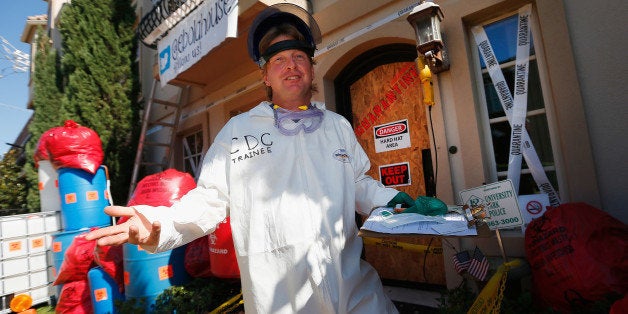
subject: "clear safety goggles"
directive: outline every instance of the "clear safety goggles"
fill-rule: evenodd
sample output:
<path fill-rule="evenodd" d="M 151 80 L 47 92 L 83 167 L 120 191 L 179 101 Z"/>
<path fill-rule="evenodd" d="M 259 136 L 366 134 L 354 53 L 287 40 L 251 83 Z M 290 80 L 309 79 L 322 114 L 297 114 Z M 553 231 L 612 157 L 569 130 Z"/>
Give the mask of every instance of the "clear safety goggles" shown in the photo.
<path fill-rule="evenodd" d="M 322 110 L 310 105 L 307 110 L 293 111 L 286 110 L 280 107 L 275 109 L 274 110 L 275 125 L 283 135 L 292 136 L 297 134 L 302 130 L 306 133 L 310 133 L 319 128 L 322 122 L 324 114 Z"/>

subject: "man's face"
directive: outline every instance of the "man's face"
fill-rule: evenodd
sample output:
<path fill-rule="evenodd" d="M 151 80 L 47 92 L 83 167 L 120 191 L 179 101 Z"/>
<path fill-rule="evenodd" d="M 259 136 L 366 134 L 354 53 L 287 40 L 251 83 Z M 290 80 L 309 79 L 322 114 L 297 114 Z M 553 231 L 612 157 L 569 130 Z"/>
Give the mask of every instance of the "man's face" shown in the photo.
<path fill-rule="evenodd" d="M 288 109 L 295 109 L 299 106 L 309 104 L 311 97 L 311 89 L 314 76 L 313 67 L 307 54 L 300 50 L 293 49 L 279 52 L 270 58 L 266 65 L 266 70 L 263 77 L 264 83 L 272 88 L 273 92 L 273 103 Z M 280 41 L 293 39 L 287 36 L 283 35 L 274 39 L 270 45 Z"/>

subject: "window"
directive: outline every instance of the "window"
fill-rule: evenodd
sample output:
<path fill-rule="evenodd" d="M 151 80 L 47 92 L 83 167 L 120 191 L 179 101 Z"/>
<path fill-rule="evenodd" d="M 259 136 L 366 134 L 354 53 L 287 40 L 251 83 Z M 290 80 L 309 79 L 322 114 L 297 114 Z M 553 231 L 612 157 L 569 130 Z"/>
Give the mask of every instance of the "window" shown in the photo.
<path fill-rule="evenodd" d="M 183 155 L 183 162 L 184 160 L 183 170 L 191 175 L 197 180 L 200 173 L 200 169 L 202 160 L 203 148 L 203 131 L 198 131 L 187 136 L 183 137 L 182 141 Z"/>
<path fill-rule="evenodd" d="M 487 68 L 486 61 L 487 51 L 478 36 L 478 29 L 483 31 L 493 52 L 494 60 L 489 60 L 494 69 L 496 64 L 500 69 L 512 99 L 514 95 L 516 64 L 519 14 L 515 13 L 479 26 L 473 29 L 474 49 L 478 51 L 477 58 L 478 69 L 481 73 L 479 92 L 482 97 L 482 110 L 481 124 L 485 132 L 484 144 L 487 160 L 491 162 L 486 164 L 490 179 L 497 181 L 507 179 L 511 144 L 511 126 L 504 108 L 504 96 L 499 93 L 495 87 L 494 81 L 500 82 Z M 537 55 L 532 36 L 529 41 L 529 54 L 527 88 L 527 104 L 524 127 L 534 147 L 539 163 L 528 165 L 525 158 L 522 159 L 520 183 L 518 191 L 520 195 L 544 192 L 549 194 L 552 203 L 552 194 L 538 186 L 547 187 L 539 177 L 546 177 L 544 181 L 552 185 L 548 187 L 554 192 L 558 190 L 556 168 L 551 140 L 551 128 L 548 122 L 546 107 L 543 95 L 542 75 L 539 71 Z M 533 28 L 530 22 L 527 28 Z M 522 144 L 521 151 L 526 148 Z M 508 109 L 511 116 L 511 109 Z"/>

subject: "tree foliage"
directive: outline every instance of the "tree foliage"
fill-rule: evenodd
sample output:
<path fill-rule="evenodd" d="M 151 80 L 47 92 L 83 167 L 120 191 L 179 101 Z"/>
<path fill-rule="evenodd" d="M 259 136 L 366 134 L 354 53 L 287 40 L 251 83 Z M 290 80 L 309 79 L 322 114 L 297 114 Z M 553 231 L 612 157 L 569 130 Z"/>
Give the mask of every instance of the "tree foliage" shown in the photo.
<path fill-rule="evenodd" d="M 28 190 L 26 206 L 30 209 L 38 209 L 40 206 L 40 199 L 38 187 L 38 177 L 37 168 L 33 158 L 37 145 L 42 134 L 50 128 L 62 125 L 64 120 L 68 118 L 69 114 L 62 106 L 63 93 L 62 84 L 62 74 L 60 73 L 58 53 L 53 49 L 49 38 L 41 28 L 37 33 L 37 48 L 34 61 L 36 70 L 33 75 L 33 115 L 29 125 L 30 139 L 26 145 L 26 153 L 27 159 L 24 168 L 27 178 L 27 186 Z"/>
<path fill-rule="evenodd" d="M 62 36 L 63 57 L 61 61 L 65 82 L 62 107 L 70 113 L 69 117 L 82 125 L 93 129 L 101 139 L 105 156 L 103 164 L 109 168 L 113 200 L 126 200 L 130 178 L 130 169 L 132 169 L 139 130 L 139 109 L 136 100 L 139 89 L 135 56 L 137 42 L 133 27 L 136 19 L 134 9 L 128 0 L 74 0 L 62 11 L 59 28 Z"/>
<path fill-rule="evenodd" d="M 10 210 L 22 210 L 26 208 L 26 176 L 21 170 L 21 166 L 17 161 L 19 154 L 18 149 L 10 149 L 3 157 L 3 158 L 0 162 L 0 215 L 11 214 L 15 213 Z"/>
<path fill-rule="evenodd" d="M 102 164 L 107 165 L 113 200 L 126 200 L 130 176 L 139 130 L 139 107 L 136 100 L 139 89 L 135 52 L 138 44 L 134 32 L 135 10 L 128 0 L 74 0 L 64 6 L 57 25 L 62 37 L 62 51 L 57 51 L 52 47 L 50 38 L 39 31 L 33 79 L 33 106 L 34 112 L 29 128 L 31 137 L 26 146 L 27 162 L 24 169 L 28 179 L 27 184 L 28 190 L 27 203 L 30 210 L 39 208 L 38 173 L 33 157 L 42 134 L 51 128 L 63 125 L 65 120 L 70 119 L 95 131 L 100 137 L 105 158 Z"/>

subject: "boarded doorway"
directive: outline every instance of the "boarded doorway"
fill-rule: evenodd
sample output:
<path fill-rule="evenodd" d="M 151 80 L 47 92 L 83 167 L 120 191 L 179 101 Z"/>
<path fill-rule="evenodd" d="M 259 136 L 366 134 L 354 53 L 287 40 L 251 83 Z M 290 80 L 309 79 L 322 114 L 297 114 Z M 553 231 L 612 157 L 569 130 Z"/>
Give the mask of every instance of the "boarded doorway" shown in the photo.
<path fill-rule="evenodd" d="M 396 44 L 379 47 L 360 55 L 343 70 L 335 81 L 338 112 L 346 117 L 352 124 L 358 140 L 370 158 L 371 168 L 368 174 L 386 185 L 408 193 L 412 196 L 426 195 L 433 181 L 427 116 L 421 102 L 420 81 L 414 60 L 417 55 L 414 47 L 410 45 Z M 379 246 L 365 245 L 364 258 L 374 266 L 383 280 L 442 285 L 446 285 L 442 250 L 437 250 L 430 253 Z M 441 239 L 433 236 L 390 236 L 384 240 L 417 244 L 416 249 L 427 246 L 441 248 Z"/>

